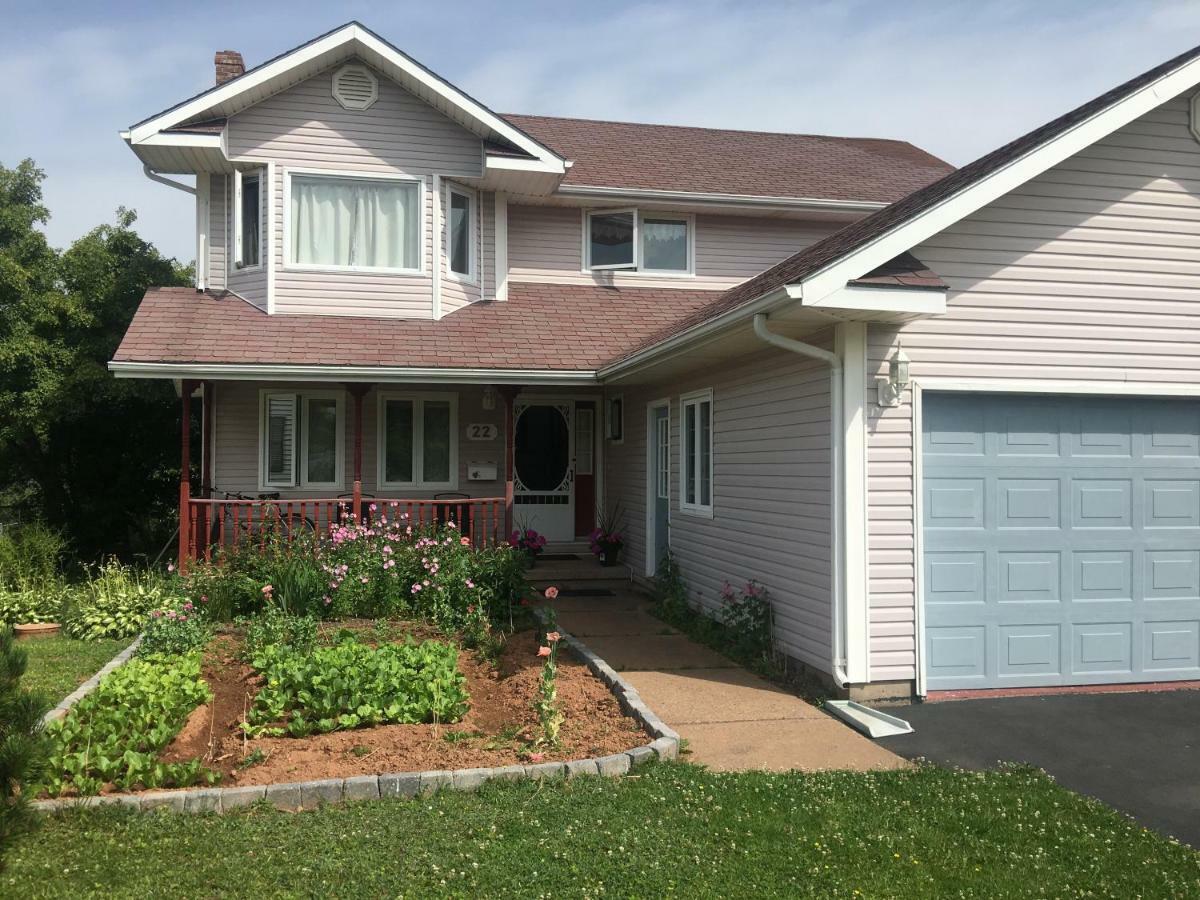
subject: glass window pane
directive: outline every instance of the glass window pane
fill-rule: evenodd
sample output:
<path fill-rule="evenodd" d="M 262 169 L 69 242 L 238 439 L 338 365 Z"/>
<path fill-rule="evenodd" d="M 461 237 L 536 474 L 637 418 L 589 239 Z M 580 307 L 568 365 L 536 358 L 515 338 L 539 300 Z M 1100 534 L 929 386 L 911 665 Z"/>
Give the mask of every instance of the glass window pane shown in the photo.
<path fill-rule="evenodd" d="M 647 270 L 688 271 L 688 229 L 686 221 L 650 218 L 642 219 L 641 230 L 642 253 L 641 268 Z"/>
<path fill-rule="evenodd" d="M 696 501 L 696 405 L 689 404 L 684 407 L 685 414 L 684 443 L 686 460 L 684 473 L 686 502 L 693 505 Z"/>
<path fill-rule="evenodd" d="M 623 265 L 632 266 L 634 261 L 634 221 L 632 212 L 606 214 L 594 214 L 589 216 L 590 264 L 594 267 Z"/>
<path fill-rule="evenodd" d="M 419 191 L 416 183 L 405 181 L 386 182 L 313 176 L 291 176 L 290 261 L 295 264 L 410 269 L 419 268 Z"/>
<path fill-rule="evenodd" d="M 259 264 L 260 226 L 260 179 L 256 176 L 242 176 L 241 211 L 242 230 L 241 235 L 241 258 L 243 266 L 254 266 Z"/>
<path fill-rule="evenodd" d="M 711 422 L 711 404 L 708 400 L 699 404 L 699 425 L 700 429 L 699 444 L 700 459 L 699 474 L 700 505 L 705 506 L 711 505 L 711 467 L 712 445 Z"/>
<path fill-rule="evenodd" d="M 290 396 L 273 396 L 267 398 L 266 447 L 266 484 L 290 485 L 294 478 L 295 397 Z"/>
<path fill-rule="evenodd" d="M 451 427 L 450 402 L 444 401 L 426 400 L 423 406 L 423 480 L 427 483 L 446 483 L 451 480 L 450 469 Z"/>
<path fill-rule="evenodd" d="M 452 272 L 465 275 L 470 275 L 470 197 L 451 191 L 450 196 L 450 214 L 449 218 L 450 266 Z"/>
<path fill-rule="evenodd" d="M 306 402 L 306 426 L 305 433 L 307 460 L 305 479 L 311 483 L 333 483 L 336 477 L 337 433 L 337 401 L 332 398 L 312 398 Z"/>
<path fill-rule="evenodd" d="M 389 399 L 384 403 L 384 480 L 389 483 L 413 483 L 413 450 L 414 446 L 413 431 L 414 422 L 413 411 L 413 400 Z"/>

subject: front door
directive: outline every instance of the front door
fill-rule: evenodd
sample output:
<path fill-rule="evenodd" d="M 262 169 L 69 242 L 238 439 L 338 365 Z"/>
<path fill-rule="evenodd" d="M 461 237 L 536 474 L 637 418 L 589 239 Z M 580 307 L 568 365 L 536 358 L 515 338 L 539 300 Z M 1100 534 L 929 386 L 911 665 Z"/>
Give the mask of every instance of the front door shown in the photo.
<path fill-rule="evenodd" d="M 546 400 L 542 401 L 519 401 L 514 404 L 514 511 L 515 527 L 533 529 L 552 541 L 570 541 L 575 537 L 573 439 L 574 402 L 569 400 Z"/>
<path fill-rule="evenodd" d="M 668 406 L 658 406 L 651 409 L 650 448 L 647 477 L 653 506 L 653 527 L 650 566 L 655 573 L 669 551 L 670 477 L 670 423 Z"/>

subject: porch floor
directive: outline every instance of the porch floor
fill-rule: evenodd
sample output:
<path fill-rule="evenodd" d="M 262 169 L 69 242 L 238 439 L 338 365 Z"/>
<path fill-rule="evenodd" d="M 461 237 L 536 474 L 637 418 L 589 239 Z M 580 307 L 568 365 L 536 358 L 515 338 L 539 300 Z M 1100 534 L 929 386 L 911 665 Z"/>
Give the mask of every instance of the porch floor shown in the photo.
<path fill-rule="evenodd" d="M 590 647 L 631 683 L 646 703 L 687 741 L 688 760 L 719 770 L 864 770 L 901 768 L 910 764 L 802 699 L 741 668 L 723 656 L 695 642 L 650 614 L 647 600 L 633 591 L 624 569 L 603 569 L 590 560 L 541 562 L 533 572 L 536 585 L 566 588 L 554 603 L 559 624 Z M 604 585 L 608 595 L 571 596 L 582 585 Z"/>

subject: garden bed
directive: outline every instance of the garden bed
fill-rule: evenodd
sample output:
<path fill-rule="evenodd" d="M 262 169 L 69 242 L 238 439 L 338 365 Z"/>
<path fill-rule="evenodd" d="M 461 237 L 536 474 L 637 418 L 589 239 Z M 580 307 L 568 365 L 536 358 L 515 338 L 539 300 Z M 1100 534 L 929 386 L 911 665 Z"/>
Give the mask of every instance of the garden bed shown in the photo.
<path fill-rule="evenodd" d="M 167 764 L 200 760 L 205 768 L 220 774 L 219 787 L 270 784 L 410 771 L 485 768 L 608 756 L 647 744 L 649 738 L 636 721 L 624 715 L 611 690 L 582 663 L 565 655 L 558 662 L 557 693 L 565 719 L 556 747 L 538 745 L 539 723 L 533 704 L 542 667 L 536 652 L 538 631 L 531 629 L 509 634 L 494 659 L 485 658 L 481 652 L 464 649 L 459 652 L 458 669 L 464 677 L 470 707 L 459 721 L 445 723 L 395 724 L 343 729 L 303 736 L 247 736 L 241 727 L 264 680 L 244 659 L 244 630 L 229 625 L 220 629 L 204 651 L 201 673 L 213 699 L 195 709 L 159 758 Z M 321 640 L 324 645 L 351 631 L 358 642 L 374 647 L 411 638 L 420 641 L 438 637 L 437 630 L 423 623 L 354 621 L 323 624 Z M 112 784 L 106 784 L 101 793 L 116 793 Z"/>

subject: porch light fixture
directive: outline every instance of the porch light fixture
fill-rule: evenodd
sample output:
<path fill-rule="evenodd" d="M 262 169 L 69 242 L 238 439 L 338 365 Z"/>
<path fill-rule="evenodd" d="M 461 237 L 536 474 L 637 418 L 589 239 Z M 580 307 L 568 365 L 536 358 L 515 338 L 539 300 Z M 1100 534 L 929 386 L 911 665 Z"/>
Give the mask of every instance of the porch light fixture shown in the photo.
<path fill-rule="evenodd" d="M 904 391 L 910 384 L 910 359 L 904 352 L 902 347 L 898 344 L 888 363 L 888 379 L 877 379 L 878 404 L 882 407 L 896 407 L 900 405 Z"/>
<path fill-rule="evenodd" d="M 496 407 L 496 389 L 490 385 L 484 386 L 482 397 L 482 408 L 486 411 L 493 411 Z"/>

